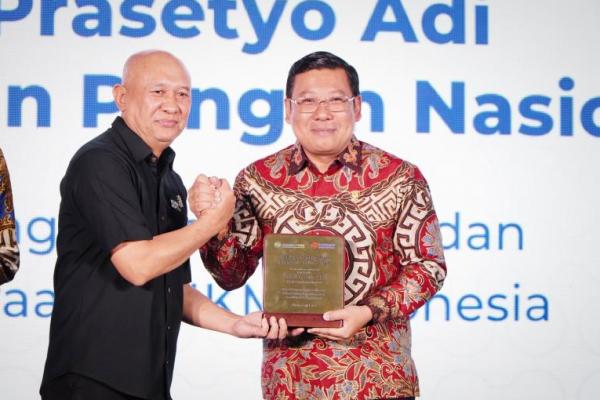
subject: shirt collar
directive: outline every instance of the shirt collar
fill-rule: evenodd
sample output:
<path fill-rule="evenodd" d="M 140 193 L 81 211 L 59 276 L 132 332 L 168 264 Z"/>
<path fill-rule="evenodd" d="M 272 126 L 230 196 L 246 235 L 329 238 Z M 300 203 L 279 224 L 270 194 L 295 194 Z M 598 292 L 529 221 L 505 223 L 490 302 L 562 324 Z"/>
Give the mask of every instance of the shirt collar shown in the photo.
<path fill-rule="evenodd" d="M 339 162 L 342 166 L 346 166 L 352 170 L 358 173 L 361 171 L 362 142 L 358 140 L 353 135 L 347 147 L 340 153 L 339 153 L 334 162 Z M 289 168 L 289 174 L 293 176 L 309 165 L 310 161 L 307 156 L 302 146 L 299 142 L 296 142 L 292 149 Z"/>
<path fill-rule="evenodd" d="M 148 161 L 153 156 L 152 149 L 143 141 L 141 137 L 128 127 L 124 120 L 119 115 L 113 122 L 112 126 L 131 153 L 135 161 L 138 162 L 144 160 Z M 172 165 L 175 157 L 175 153 L 169 146 L 161 154 L 160 160 L 167 165 Z"/>

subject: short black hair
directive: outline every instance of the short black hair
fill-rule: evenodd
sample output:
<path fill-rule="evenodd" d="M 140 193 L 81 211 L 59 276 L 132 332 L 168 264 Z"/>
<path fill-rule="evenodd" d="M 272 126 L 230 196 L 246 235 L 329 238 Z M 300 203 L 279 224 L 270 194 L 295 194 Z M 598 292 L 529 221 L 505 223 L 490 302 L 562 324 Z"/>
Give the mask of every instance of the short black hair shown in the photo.
<path fill-rule="evenodd" d="M 296 75 L 315 69 L 343 69 L 346 73 L 351 90 L 353 96 L 358 96 L 360 92 L 359 89 L 359 80 L 357 71 L 354 67 L 341 58 L 329 52 L 323 51 L 318 51 L 309 54 L 296 61 L 291 67 L 288 74 L 286 85 L 286 97 L 290 98 L 292 94 Z"/>

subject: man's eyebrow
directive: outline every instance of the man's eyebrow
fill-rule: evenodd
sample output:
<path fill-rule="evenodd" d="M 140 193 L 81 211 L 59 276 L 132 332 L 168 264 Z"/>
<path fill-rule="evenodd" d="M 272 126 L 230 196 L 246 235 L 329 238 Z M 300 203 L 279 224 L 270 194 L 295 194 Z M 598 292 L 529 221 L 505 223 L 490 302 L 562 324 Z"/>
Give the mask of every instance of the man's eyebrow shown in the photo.
<path fill-rule="evenodd" d="M 154 82 L 152 83 L 147 87 L 152 88 L 161 88 L 170 87 L 170 85 L 168 83 L 159 81 L 160 82 Z M 174 89 L 177 90 L 185 90 L 189 92 L 192 90 L 191 86 L 183 85 L 182 86 L 178 86 Z"/>
<path fill-rule="evenodd" d="M 346 95 L 346 93 L 341 89 L 335 89 L 330 91 L 324 96 Z M 304 97 L 308 95 L 312 96 L 316 96 L 316 92 L 313 90 L 304 90 L 306 91 L 299 92 L 296 97 Z"/>

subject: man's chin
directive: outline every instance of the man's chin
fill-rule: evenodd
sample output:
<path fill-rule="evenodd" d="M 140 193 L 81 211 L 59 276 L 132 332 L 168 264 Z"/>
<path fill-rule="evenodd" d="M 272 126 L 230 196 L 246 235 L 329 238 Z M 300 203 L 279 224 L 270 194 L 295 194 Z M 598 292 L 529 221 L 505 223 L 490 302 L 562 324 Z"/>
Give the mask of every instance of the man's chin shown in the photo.
<path fill-rule="evenodd" d="M 161 142 L 171 142 L 180 135 L 183 130 L 179 127 L 174 127 L 172 128 L 163 128 L 159 131 L 157 136 Z"/>
<path fill-rule="evenodd" d="M 319 152 L 326 153 L 338 153 L 342 150 L 339 150 L 340 146 L 342 149 L 346 146 L 341 146 L 339 140 L 333 137 L 323 137 L 312 141 L 312 148 Z"/>

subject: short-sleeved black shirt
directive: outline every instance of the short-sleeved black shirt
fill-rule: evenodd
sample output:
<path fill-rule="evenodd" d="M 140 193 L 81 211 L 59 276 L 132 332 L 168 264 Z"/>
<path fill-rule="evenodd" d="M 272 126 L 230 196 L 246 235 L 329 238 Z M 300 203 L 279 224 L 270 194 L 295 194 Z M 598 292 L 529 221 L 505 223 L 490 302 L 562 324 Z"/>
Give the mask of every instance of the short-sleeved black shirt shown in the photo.
<path fill-rule="evenodd" d="M 154 279 L 139 288 L 122 278 L 110 260 L 112 249 L 126 241 L 148 240 L 157 235 L 183 227 L 187 222 L 186 191 L 181 179 L 172 169 L 175 153 L 168 147 L 157 160 L 147 145 L 118 117 L 107 131 L 86 144 L 75 154 L 60 185 L 61 198 L 57 244 L 58 255 L 54 275 L 55 301 L 51 322 L 49 346 L 41 391 L 47 383 L 68 372 L 85 375 L 126 394 L 149 399 L 169 398 L 177 338 L 182 317 L 183 285 L 191 280 L 189 261 L 169 273 Z"/>

